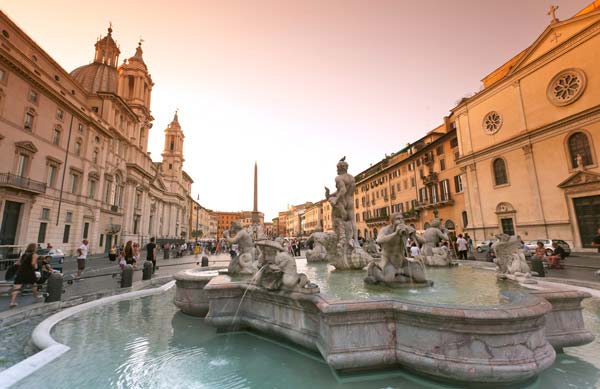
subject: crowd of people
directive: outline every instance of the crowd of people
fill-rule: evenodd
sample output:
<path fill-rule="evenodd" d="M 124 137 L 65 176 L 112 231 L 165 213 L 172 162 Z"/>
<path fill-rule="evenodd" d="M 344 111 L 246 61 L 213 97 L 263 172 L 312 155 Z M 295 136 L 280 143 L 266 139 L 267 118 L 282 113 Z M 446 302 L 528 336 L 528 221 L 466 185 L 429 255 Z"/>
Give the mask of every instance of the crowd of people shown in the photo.
<path fill-rule="evenodd" d="M 10 307 L 17 306 L 17 298 L 24 285 L 34 285 L 32 292 L 34 299 L 40 299 L 37 286 L 46 282 L 50 276 L 55 271 L 45 257 L 39 258 L 37 253 L 41 248 L 39 244 L 31 243 L 26 248 L 18 261 L 8 269 L 5 276 L 7 280 L 14 280 L 14 286 L 11 295 Z M 214 240 L 205 240 L 198 242 L 173 242 L 165 241 L 159 247 L 155 238 L 151 238 L 149 243 L 145 245 L 146 259 L 153 263 L 153 273 L 156 269 L 157 250 L 162 249 L 164 258 L 168 259 L 173 254 L 175 258 L 198 253 L 217 255 L 228 252 L 232 257 L 239 255 L 237 245 L 229 243 L 226 239 Z M 118 264 L 121 269 L 126 265 L 131 265 L 135 269 L 142 260 L 142 251 L 139 243 L 130 240 L 123 245 L 111 247 L 109 251 L 109 260 Z M 547 263 L 551 269 L 563 269 L 562 261 L 568 256 L 565 250 L 556 242 L 552 242 L 552 251 L 551 256 L 543 242 L 538 242 L 535 250 L 531 255 L 532 260 L 539 260 Z M 473 239 L 466 233 L 441 242 L 440 246 L 452 253 L 459 259 L 465 259 L 473 257 Z M 284 245 L 289 253 L 296 257 L 300 256 L 302 250 L 313 248 L 310 240 L 299 238 L 284 238 Z M 84 239 L 76 251 L 77 269 L 75 279 L 79 279 L 86 268 L 86 264 L 89 248 L 89 242 Z M 422 253 L 418 242 L 409 240 L 407 246 L 408 256 L 417 257 Z M 486 259 L 492 262 L 495 256 L 493 248 L 493 242 L 490 242 L 486 254 Z M 600 253 L 600 227 L 597 235 L 591 243 Z M 530 256 L 526 244 L 521 240 L 522 248 L 526 256 Z M 367 241 L 359 236 L 359 243 L 362 247 Z M 47 250 L 53 247 L 48 243 Z"/>

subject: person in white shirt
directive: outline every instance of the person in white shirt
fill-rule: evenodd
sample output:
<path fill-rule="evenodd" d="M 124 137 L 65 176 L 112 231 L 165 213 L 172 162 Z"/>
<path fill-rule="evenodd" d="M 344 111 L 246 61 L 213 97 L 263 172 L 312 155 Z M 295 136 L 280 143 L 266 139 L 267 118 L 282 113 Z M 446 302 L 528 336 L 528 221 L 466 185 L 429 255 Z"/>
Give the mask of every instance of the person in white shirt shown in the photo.
<path fill-rule="evenodd" d="M 459 257 L 459 259 L 467 259 L 468 245 L 468 244 L 467 240 L 463 238 L 462 234 L 459 234 L 456 243 L 458 251 Z"/>
<path fill-rule="evenodd" d="M 80 277 L 82 273 L 85 269 L 85 263 L 88 253 L 88 240 L 83 239 L 81 246 L 77 249 L 77 255 L 78 253 L 77 260 L 78 269 L 77 271 L 76 278 L 80 278 Z"/>
<path fill-rule="evenodd" d="M 419 248 L 416 243 L 412 243 L 411 247 L 410 248 L 411 257 L 416 258 L 420 256 L 421 252 Z"/>

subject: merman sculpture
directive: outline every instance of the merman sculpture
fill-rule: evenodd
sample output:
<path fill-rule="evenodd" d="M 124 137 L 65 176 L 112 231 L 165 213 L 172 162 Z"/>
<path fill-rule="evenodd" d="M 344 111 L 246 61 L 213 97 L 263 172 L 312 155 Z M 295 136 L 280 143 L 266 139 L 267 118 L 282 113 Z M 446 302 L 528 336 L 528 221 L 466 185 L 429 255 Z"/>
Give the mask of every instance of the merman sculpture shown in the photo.
<path fill-rule="evenodd" d="M 256 242 L 260 252 L 259 266 L 260 268 L 253 280 L 254 284 L 265 288 L 272 291 L 277 291 L 281 290 L 293 292 L 312 293 L 318 293 L 319 289 L 317 285 L 311 283 L 306 275 L 302 273 L 298 273 L 295 260 L 290 254 L 288 254 L 280 242 L 267 240 Z"/>
<path fill-rule="evenodd" d="M 429 286 L 434 284 L 426 279 L 423 262 L 406 258 L 406 245 L 409 238 L 416 240 L 421 239 L 416 234 L 415 229 L 405 224 L 401 213 L 394 213 L 392 216 L 392 224 L 383 228 L 380 232 L 376 241 L 382 248 L 382 259 L 379 263 L 371 262 L 367 268 L 368 274 L 364 281 L 369 284 L 382 284 L 393 287 L 414 286 Z"/>
<path fill-rule="evenodd" d="M 237 255 L 232 258 L 228 267 L 228 274 L 232 275 L 241 274 L 254 274 L 257 270 L 256 262 L 257 256 L 257 252 L 252 238 L 248 232 L 244 230 L 239 222 L 233 222 L 230 228 L 223 233 L 223 236 L 226 241 L 231 244 L 237 244 L 239 249 L 239 255 Z"/>

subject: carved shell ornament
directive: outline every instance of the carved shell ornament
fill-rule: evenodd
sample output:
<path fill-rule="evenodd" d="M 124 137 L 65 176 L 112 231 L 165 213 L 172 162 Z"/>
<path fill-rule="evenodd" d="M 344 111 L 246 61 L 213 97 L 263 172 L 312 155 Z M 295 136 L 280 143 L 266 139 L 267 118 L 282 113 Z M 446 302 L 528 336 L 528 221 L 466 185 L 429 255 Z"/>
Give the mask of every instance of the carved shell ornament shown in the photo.
<path fill-rule="evenodd" d="M 549 84 L 547 90 L 547 98 L 556 106 L 566 106 L 576 101 L 583 93 L 585 89 L 587 81 L 585 73 L 579 69 L 568 69 L 561 72 L 554 77 Z"/>
<path fill-rule="evenodd" d="M 484 131 L 489 135 L 494 134 L 499 131 L 502 126 L 503 120 L 501 115 L 495 111 L 491 111 L 484 117 L 482 126 Z"/>

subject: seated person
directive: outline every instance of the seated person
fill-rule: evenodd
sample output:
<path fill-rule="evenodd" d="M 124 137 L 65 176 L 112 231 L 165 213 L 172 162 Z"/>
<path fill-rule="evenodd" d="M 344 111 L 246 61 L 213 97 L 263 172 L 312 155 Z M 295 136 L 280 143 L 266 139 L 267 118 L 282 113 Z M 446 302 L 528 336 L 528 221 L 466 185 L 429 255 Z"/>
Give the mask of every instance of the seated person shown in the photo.
<path fill-rule="evenodd" d="M 552 243 L 553 251 L 553 255 L 549 256 L 546 257 L 550 265 L 550 268 L 559 269 L 564 269 L 564 266 L 560 264 L 560 261 L 564 260 L 566 257 L 566 253 L 564 249 L 555 242 Z"/>

